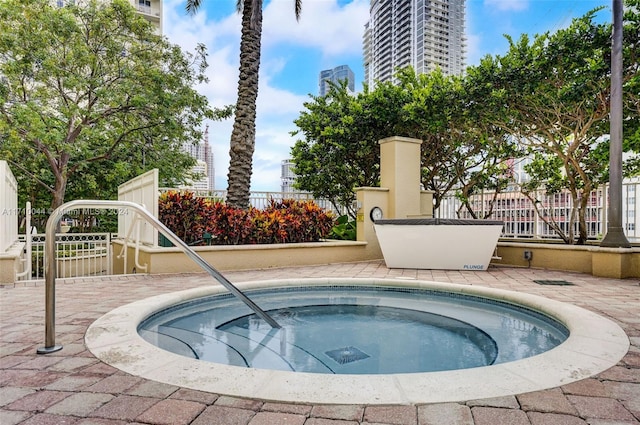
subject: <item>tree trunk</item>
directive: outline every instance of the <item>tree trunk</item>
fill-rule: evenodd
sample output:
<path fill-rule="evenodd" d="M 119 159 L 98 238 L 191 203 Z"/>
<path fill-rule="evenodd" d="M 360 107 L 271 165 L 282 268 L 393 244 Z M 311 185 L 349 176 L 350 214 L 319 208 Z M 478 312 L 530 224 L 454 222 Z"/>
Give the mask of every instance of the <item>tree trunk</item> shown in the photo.
<path fill-rule="evenodd" d="M 252 161 L 255 145 L 256 103 L 258 92 L 262 21 L 262 0 L 245 0 L 242 13 L 242 32 L 240 48 L 240 72 L 238 84 L 238 97 L 236 106 L 235 117 L 230 144 L 230 162 L 228 176 L 228 189 L 226 202 L 231 206 L 246 209 L 249 205 L 250 186 L 252 170 Z"/>
<path fill-rule="evenodd" d="M 68 179 L 68 164 L 70 157 L 69 153 L 61 152 L 58 157 L 54 157 L 48 150 L 45 152 L 52 171 L 55 177 L 55 182 L 51 204 L 51 210 L 55 209 L 64 203 Z"/>
<path fill-rule="evenodd" d="M 590 186 L 586 186 L 590 189 L 584 189 L 579 198 L 580 206 L 578 213 L 578 239 L 577 244 L 582 245 L 586 244 L 588 240 L 588 229 L 586 221 L 587 209 L 588 204 L 591 191 Z"/>
<path fill-rule="evenodd" d="M 55 173 L 56 177 L 55 183 L 51 205 L 51 210 L 55 209 L 64 203 L 65 193 L 66 195 L 67 177 L 65 170 Z"/>

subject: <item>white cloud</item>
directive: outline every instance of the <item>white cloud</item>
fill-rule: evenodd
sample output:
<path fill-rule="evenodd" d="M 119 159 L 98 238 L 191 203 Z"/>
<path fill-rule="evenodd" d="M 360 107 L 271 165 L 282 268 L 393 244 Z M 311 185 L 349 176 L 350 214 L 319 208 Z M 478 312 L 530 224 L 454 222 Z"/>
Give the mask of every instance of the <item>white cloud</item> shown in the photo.
<path fill-rule="evenodd" d="M 480 46 L 481 40 L 481 36 L 478 34 L 471 34 L 467 33 L 466 35 L 467 41 L 466 39 L 467 57 L 466 62 L 468 66 L 471 65 L 477 65 L 487 52 L 481 52 Z"/>
<path fill-rule="evenodd" d="M 502 12 L 505 11 L 520 11 L 528 9 L 529 5 L 529 0 L 485 0 L 484 3 L 485 8 L 492 9 Z"/>
<path fill-rule="evenodd" d="M 197 43 L 203 43 L 210 47 L 231 41 L 237 43 L 240 37 L 241 21 L 240 16 L 235 13 L 229 15 L 220 20 L 216 21 L 210 18 L 207 13 L 205 8 L 201 7 L 199 11 L 194 15 L 187 15 L 182 0 L 171 0 L 165 2 L 163 6 L 164 17 L 163 32 L 173 43 L 178 44 L 184 48 L 191 50 L 195 47 Z"/>
<path fill-rule="evenodd" d="M 295 94 L 289 91 L 273 87 L 269 85 L 269 78 L 265 76 L 261 81 L 257 103 L 257 110 L 258 116 L 284 116 L 289 117 L 293 115 L 297 117 L 302 109 L 303 103 L 309 99 L 308 97 Z"/>
<path fill-rule="evenodd" d="M 369 0 L 357 0 L 340 7 L 336 0 L 310 1 L 302 1 L 302 9 L 300 20 L 296 22 L 293 5 L 293 1 L 273 0 L 264 9 L 263 42 L 265 46 L 269 46 L 280 43 L 294 44 L 318 49 L 323 56 L 335 56 L 343 54 L 359 54 L 362 50 L 362 37 L 365 24 L 369 17 Z"/>
<path fill-rule="evenodd" d="M 215 21 L 208 17 L 204 7 L 196 15 L 186 15 L 183 0 L 172 0 L 164 3 L 164 35 L 173 43 L 182 47 L 184 51 L 193 52 L 199 43 L 206 45 L 208 54 L 207 61 L 209 66 L 206 72 L 209 82 L 197 87 L 198 91 L 207 96 L 212 106 L 219 106 L 235 103 L 238 71 L 240 30 L 241 25 L 239 16 L 235 13 L 228 16 L 221 20 Z"/>

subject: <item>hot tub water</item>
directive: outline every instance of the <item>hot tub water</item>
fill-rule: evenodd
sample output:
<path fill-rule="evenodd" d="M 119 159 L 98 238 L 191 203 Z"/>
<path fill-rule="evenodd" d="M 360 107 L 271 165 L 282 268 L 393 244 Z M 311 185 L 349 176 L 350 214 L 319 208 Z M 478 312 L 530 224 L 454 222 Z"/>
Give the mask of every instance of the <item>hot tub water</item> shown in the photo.
<path fill-rule="evenodd" d="M 226 294 L 191 301 L 153 315 L 139 326 L 139 333 L 146 340 L 166 350 L 192 358 L 235 366 L 289 371 L 336 374 L 379 374 L 428 372 L 471 368 L 497 364 L 534 356 L 561 344 L 569 334 L 563 325 L 537 312 L 503 302 L 459 294 L 401 288 L 331 286 L 327 287 L 293 287 L 251 291 L 247 294 L 266 310 L 283 328 L 273 329 L 239 302 Z"/>

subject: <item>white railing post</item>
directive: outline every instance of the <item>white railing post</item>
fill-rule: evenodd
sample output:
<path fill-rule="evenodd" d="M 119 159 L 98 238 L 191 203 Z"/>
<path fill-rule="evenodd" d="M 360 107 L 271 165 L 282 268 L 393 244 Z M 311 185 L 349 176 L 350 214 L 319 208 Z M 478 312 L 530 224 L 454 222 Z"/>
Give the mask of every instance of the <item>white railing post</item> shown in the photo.
<path fill-rule="evenodd" d="M 25 257 L 22 261 L 24 264 L 23 271 L 16 274 L 17 279 L 31 275 L 32 265 L 32 240 L 33 238 L 31 228 L 31 203 L 26 201 L 25 218 L 25 234 L 26 252 Z"/>
<path fill-rule="evenodd" d="M 19 213 L 17 197 L 18 187 L 17 182 L 6 160 L 0 160 L 0 253 L 4 253 L 10 247 L 18 240 L 18 219 Z"/>

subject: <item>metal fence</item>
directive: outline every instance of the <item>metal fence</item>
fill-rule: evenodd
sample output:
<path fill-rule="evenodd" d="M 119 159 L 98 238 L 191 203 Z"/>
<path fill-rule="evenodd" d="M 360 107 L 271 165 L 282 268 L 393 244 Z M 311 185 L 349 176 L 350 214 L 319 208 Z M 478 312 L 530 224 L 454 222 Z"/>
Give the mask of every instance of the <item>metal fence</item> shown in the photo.
<path fill-rule="evenodd" d="M 249 201 L 251 206 L 258 209 L 263 209 L 268 206 L 270 201 L 280 201 L 286 199 L 290 199 L 302 201 L 313 201 L 321 208 L 331 211 L 338 216 L 346 214 L 346 209 L 336 209 L 331 202 L 325 199 L 315 199 L 312 194 L 307 192 L 281 192 L 259 191 L 251 191 Z M 227 190 L 208 190 L 184 189 L 195 194 L 195 196 L 208 198 L 214 200 L 224 201 L 226 198 Z M 162 193 L 170 191 L 180 191 L 183 189 L 165 188 L 158 189 Z"/>
<path fill-rule="evenodd" d="M 470 204 L 474 212 L 481 216 L 492 210 L 489 218 L 503 221 L 505 224 L 502 238 L 558 239 L 558 235 L 545 221 L 540 218 L 531 200 L 514 187 L 495 196 L 494 192 L 488 191 L 472 196 Z M 640 178 L 626 180 L 623 184 L 623 224 L 626 236 L 632 241 L 640 241 Z M 588 238 L 599 239 L 606 233 L 608 206 L 608 185 L 603 185 L 591 193 L 587 208 L 587 216 Z M 534 199 L 540 200 L 539 207 L 567 233 L 572 207 L 572 199 L 568 191 L 556 194 L 546 194 L 542 189 L 534 193 Z M 314 200 L 318 205 L 339 215 L 346 214 L 346 209 L 336 210 L 328 200 L 314 199 L 310 193 L 302 192 L 251 192 L 250 204 L 256 208 L 265 208 L 271 200 L 293 199 L 300 200 Z M 442 201 L 440 207 L 433 213 L 437 218 L 472 218 L 471 214 L 463 208 L 462 203 L 454 193 L 449 193 Z M 212 199 L 225 200 L 226 190 L 201 191 L 191 190 L 198 196 L 206 197 Z M 160 192 L 179 189 L 160 188 Z"/>
<path fill-rule="evenodd" d="M 56 263 L 57 277 L 62 278 L 86 276 L 112 275 L 112 251 L 111 242 L 113 235 L 109 233 L 65 233 L 56 235 Z M 27 271 L 28 267 L 27 261 L 31 261 L 30 273 L 19 278 L 19 280 L 30 280 L 43 279 L 47 259 L 44 252 L 45 234 L 32 234 L 34 235 L 20 235 L 20 240 L 24 242 L 28 236 L 32 237 L 31 254 L 29 259 L 25 250 L 23 261 L 23 269 Z"/>
<path fill-rule="evenodd" d="M 545 239 L 555 239 L 559 236 L 538 214 L 532 201 L 520 191 L 512 189 L 495 195 L 495 192 L 485 191 L 471 197 L 470 204 L 472 209 L 480 218 L 491 212 L 487 218 L 503 221 L 505 224 L 502 237 Z M 573 201 L 568 191 L 554 194 L 546 194 L 542 189 L 533 194 L 533 199 L 538 200 L 538 207 L 548 219 L 553 219 L 565 233 L 569 230 Z M 586 209 L 586 220 L 589 239 L 599 239 L 607 232 L 608 194 L 608 186 L 605 185 L 591 192 Z M 623 183 L 623 225 L 626 236 L 631 240 L 636 241 L 640 240 L 640 194 L 640 180 L 631 180 Z M 436 217 L 445 218 L 471 218 L 472 216 L 455 194 L 450 194 L 443 199 L 439 208 L 435 212 Z M 578 223 L 574 223 L 576 235 Z"/>

